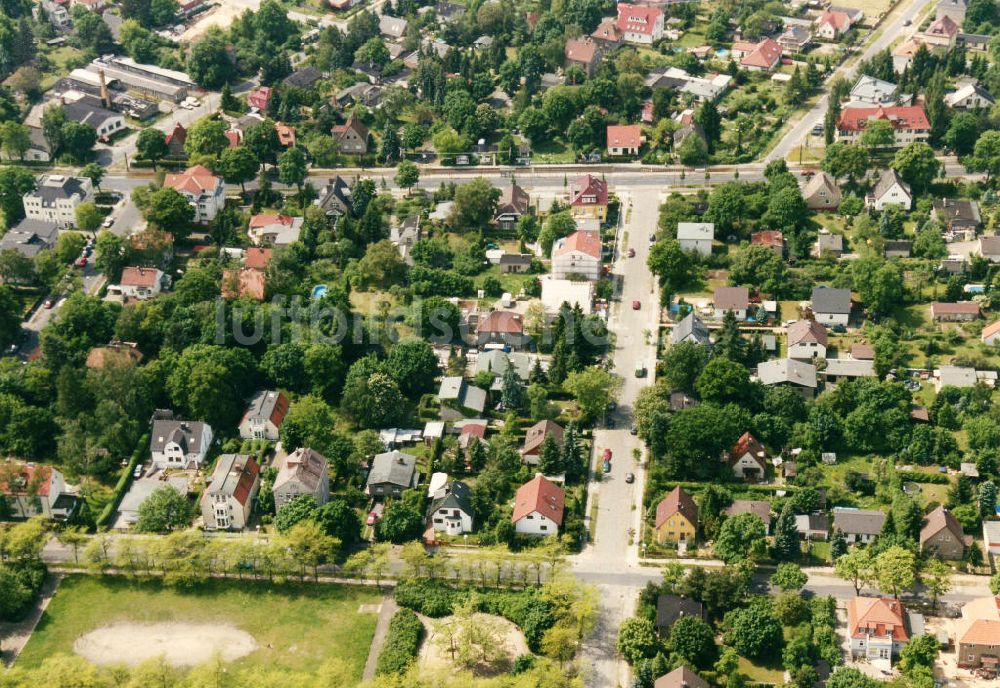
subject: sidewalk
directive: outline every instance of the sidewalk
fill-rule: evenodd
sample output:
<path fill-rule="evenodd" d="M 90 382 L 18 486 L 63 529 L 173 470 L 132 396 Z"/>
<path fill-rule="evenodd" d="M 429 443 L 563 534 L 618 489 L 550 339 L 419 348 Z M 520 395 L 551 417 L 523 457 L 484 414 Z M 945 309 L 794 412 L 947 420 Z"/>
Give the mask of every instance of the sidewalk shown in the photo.
<path fill-rule="evenodd" d="M 47 578 L 41 589 L 39 598 L 34 607 L 27 617 L 20 622 L 12 623 L 0 623 L 0 660 L 8 667 L 12 666 L 32 635 L 49 603 L 54 595 L 62 578 L 60 574 L 50 574 Z"/>
<path fill-rule="evenodd" d="M 378 657 L 384 645 L 388 632 L 391 619 L 399 609 L 390 593 L 384 597 L 379 609 L 377 623 L 363 674 L 363 680 L 368 681 L 375 678 Z"/>

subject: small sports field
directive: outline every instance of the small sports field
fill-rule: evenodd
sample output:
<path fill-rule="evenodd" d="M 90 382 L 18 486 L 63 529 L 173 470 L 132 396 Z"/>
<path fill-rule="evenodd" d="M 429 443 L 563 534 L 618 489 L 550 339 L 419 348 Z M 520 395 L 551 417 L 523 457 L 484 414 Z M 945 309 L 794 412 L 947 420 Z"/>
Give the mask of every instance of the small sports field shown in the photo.
<path fill-rule="evenodd" d="M 152 655 L 164 655 L 169 663 L 184 667 L 219 656 L 240 666 L 257 665 L 300 672 L 314 670 L 333 656 L 347 663 L 360 680 L 376 624 L 376 610 L 381 597 L 376 591 L 358 587 L 288 584 L 277 586 L 262 582 L 214 580 L 189 588 L 168 587 L 157 581 L 134 581 L 119 577 L 73 576 L 64 579 L 16 664 L 32 668 L 55 654 L 79 654 L 96 663 L 138 663 Z"/>

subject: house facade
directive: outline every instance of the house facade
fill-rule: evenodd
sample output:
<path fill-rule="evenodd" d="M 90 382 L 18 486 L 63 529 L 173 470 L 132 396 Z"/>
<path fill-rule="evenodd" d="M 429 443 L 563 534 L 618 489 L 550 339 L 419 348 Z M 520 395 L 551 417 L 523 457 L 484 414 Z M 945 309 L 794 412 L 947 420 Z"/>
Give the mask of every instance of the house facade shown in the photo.
<path fill-rule="evenodd" d="M 617 26 L 625 42 L 646 45 L 650 44 L 661 39 L 663 35 L 664 21 L 663 11 L 656 7 L 636 5 L 627 3 L 618 3 L 617 8 Z"/>
<path fill-rule="evenodd" d="M 515 532 L 519 534 L 543 537 L 557 534 L 563 521 L 565 497 L 564 491 L 557 485 L 538 473 L 533 479 L 523 485 L 517 490 L 512 518 L 515 528 Z"/>
<path fill-rule="evenodd" d="M 817 287 L 813 289 L 811 298 L 812 310 L 816 322 L 829 326 L 839 325 L 844 326 L 848 325 L 852 305 L 850 289 L 841 288 Z"/>
<path fill-rule="evenodd" d="M 677 240 L 682 250 L 686 252 L 693 252 L 703 257 L 711 256 L 715 228 L 714 223 L 702 222 L 680 222 L 677 226 Z"/>
<path fill-rule="evenodd" d="M 249 522 L 254 500 L 258 492 L 260 483 L 260 468 L 252 456 L 236 454 L 224 454 L 218 458 L 209 484 L 205 489 L 200 503 L 204 527 L 208 530 L 244 530 Z"/>
<path fill-rule="evenodd" d="M 592 281 L 600 280 L 602 267 L 602 244 L 599 230 L 580 230 L 560 239 L 553 244 L 551 258 L 551 274 L 556 279 L 567 279 L 571 276 L 579 276 Z"/>
<path fill-rule="evenodd" d="M 610 156 L 638 156 L 644 139 L 641 125 L 636 124 L 632 125 L 607 125 L 606 134 L 607 151 Z"/>
<path fill-rule="evenodd" d="M 212 174 L 208 169 L 201 165 L 195 165 L 179 174 L 167 174 L 164 180 L 164 187 L 174 189 L 186 198 L 195 211 L 193 221 L 198 224 L 209 224 L 225 205 L 225 186 L 222 179 Z"/>
<path fill-rule="evenodd" d="M 788 326 L 787 333 L 787 353 L 789 358 L 810 361 L 816 358 L 826 358 L 828 336 L 825 327 L 821 324 L 813 320 L 798 320 Z"/>
<path fill-rule="evenodd" d="M 373 458 L 366 484 L 366 493 L 374 497 L 390 496 L 397 497 L 405 490 L 415 486 L 418 475 L 416 471 L 416 456 L 395 450 L 377 455 Z"/>
<path fill-rule="evenodd" d="M 278 471 L 272 487 L 276 512 L 280 512 L 284 507 L 297 497 L 305 495 L 312 496 L 320 507 L 329 501 L 328 459 L 310 448 L 299 448 L 290 454 L 282 454 L 276 460 L 275 465 Z"/>
<path fill-rule="evenodd" d="M 679 486 L 665 496 L 657 505 L 654 523 L 654 535 L 657 542 L 663 544 L 668 542 L 677 544 L 684 543 L 693 544 L 697 539 L 698 516 L 698 508 L 692 497 Z"/>
<path fill-rule="evenodd" d="M 574 179 L 570 188 L 570 199 L 571 214 L 576 218 L 593 218 L 602 222 L 606 221 L 608 206 L 608 187 L 605 181 L 593 175 L 587 174 Z"/>
<path fill-rule="evenodd" d="M 473 532 L 474 524 L 474 511 L 472 506 L 471 491 L 466 483 L 459 481 L 452 481 L 434 493 L 428 512 L 428 519 L 434 531 L 452 536 L 456 536 Z"/>
<path fill-rule="evenodd" d="M 952 560 L 960 560 L 964 557 L 966 549 L 966 539 L 961 525 L 952 513 L 942 506 L 938 506 L 924 518 L 919 540 L 922 549 L 927 552 L 941 559 Z"/>
<path fill-rule="evenodd" d="M 728 463 L 735 476 L 746 481 L 755 482 L 765 477 L 768 458 L 766 448 L 751 433 L 745 432 L 737 441 L 728 454 Z"/>
<path fill-rule="evenodd" d="M 77 504 L 77 496 L 68 490 L 63 474 L 54 467 L 32 463 L 24 463 L 8 460 L 0 469 L 0 492 L 12 518 L 25 519 L 41 516 L 50 519 L 62 520 L 71 517 Z"/>
<path fill-rule="evenodd" d="M 910 637 L 908 621 L 903 605 L 899 600 L 885 597 L 856 597 L 848 601 L 848 634 L 850 638 L 851 653 L 854 658 L 888 661 L 897 658 Z"/>
<path fill-rule="evenodd" d="M 338 142 L 339 151 L 350 154 L 363 155 L 367 153 L 370 135 L 368 128 L 352 113 L 344 124 L 334 126 L 331 133 Z"/>
<path fill-rule="evenodd" d="M 239 425 L 239 431 L 241 439 L 264 439 L 276 442 L 279 438 L 279 430 L 290 407 L 290 403 L 287 397 L 279 391 L 267 390 L 259 390 L 251 399 Z"/>
<path fill-rule="evenodd" d="M 158 468 L 186 468 L 190 466 L 200 467 L 204 462 L 209 450 L 213 437 L 212 427 L 205 422 L 177 420 L 155 420 L 152 427 L 150 446 L 152 462 Z"/>
<path fill-rule="evenodd" d="M 43 175 L 38 181 L 36 189 L 23 195 L 22 199 L 26 218 L 56 224 L 63 227 L 75 226 L 76 220 L 75 211 L 80 204 L 93 196 L 93 186 L 90 178 L 59 175 Z"/>
<path fill-rule="evenodd" d="M 153 298 L 160 294 L 165 283 L 166 275 L 160 270 L 156 268 L 130 266 L 123 270 L 117 289 L 122 297 L 131 299 L 144 300 Z"/>
<path fill-rule="evenodd" d="M 894 131 L 894 141 L 891 147 L 901 147 L 917 141 L 927 141 L 930 133 L 930 123 L 925 112 L 921 106 L 895 106 L 887 107 L 880 106 L 872 108 L 849 108 L 842 110 L 837 126 L 837 140 L 856 144 L 867 124 L 876 120 L 884 120 L 890 122 Z"/>
<path fill-rule="evenodd" d="M 833 518 L 833 528 L 843 533 L 848 544 L 868 544 L 874 541 L 880 534 L 886 517 L 882 511 L 840 507 L 836 507 L 832 510 Z"/>

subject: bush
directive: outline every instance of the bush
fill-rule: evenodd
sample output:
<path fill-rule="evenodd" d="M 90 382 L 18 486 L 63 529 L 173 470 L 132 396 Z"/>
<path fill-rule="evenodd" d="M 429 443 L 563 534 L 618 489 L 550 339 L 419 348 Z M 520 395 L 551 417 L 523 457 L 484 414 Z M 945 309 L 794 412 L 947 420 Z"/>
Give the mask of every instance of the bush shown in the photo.
<path fill-rule="evenodd" d="M 376 674 L 381 675 L 406 673 L 416 656 L 423 636 L 423 625 L 415 613 L 408 609 L 400 609 L 391 619 L 386 639 L 377 661 Z"/>
<path fill-rule="evenodd" d="M 555 618 L 550 604 L 538 598 L 532 590 L 522 592 L 500 591 L 490 591 L 479 596 L 479 612 L 501 616 L 517 625 L 523 631 L 528 647 L 534 652 L 539 652 L 542 638 L 545 632 L 555 624 Z"/>
<path fill-rule="evenodd" d="M 919 483 L 945 485 L 950 484 L 950 479 L 948 475 L 939 473 L 930 473 L 915 471 L 897 471 L 897 475 L 900 480 L 905 481 Z"/>
<path fill-rule="evenodd" d="M 400 605 L 429 617 L 438 618 L 450 615 L 459 598 L 459 592 L 441 583 L 429 580 L 403 580 L 397 586 L 395 592 L 396 602 Z"/>

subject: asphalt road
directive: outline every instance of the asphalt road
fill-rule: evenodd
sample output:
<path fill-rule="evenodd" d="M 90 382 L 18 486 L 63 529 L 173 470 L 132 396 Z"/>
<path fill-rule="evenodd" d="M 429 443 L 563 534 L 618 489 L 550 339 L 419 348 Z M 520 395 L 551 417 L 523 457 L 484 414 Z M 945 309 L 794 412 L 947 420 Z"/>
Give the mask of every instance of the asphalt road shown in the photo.
<path fill-rule="evenodd" d="M 860 57 L 843 64 L 831 73 L 824 86 L 839 75 L 850 81 L 856 76 L 858 63 L 869 59 L 901 37 L 908 37 L 917 30 L 916 18 L 932 0 L 903 0 L 877 31 L 881 31 L 874 40 L 867 45 Z M 786 158 L 811 131 L 817 123 L 822 124 L 828 108 L 829 92 L 825 91 L 819 99 L 786 133 L 778 143 L 765 157 L 766 161 Z"/>

